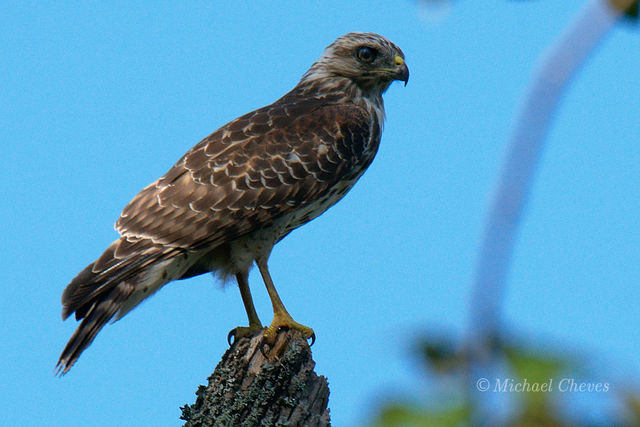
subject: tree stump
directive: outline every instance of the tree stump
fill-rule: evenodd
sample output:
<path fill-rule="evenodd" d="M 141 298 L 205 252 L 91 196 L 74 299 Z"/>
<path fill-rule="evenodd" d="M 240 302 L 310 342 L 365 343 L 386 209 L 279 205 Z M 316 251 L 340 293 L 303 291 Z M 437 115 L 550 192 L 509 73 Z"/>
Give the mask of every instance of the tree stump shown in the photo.
<path fill-rule="evenodd" d="M 208 386 L 198 386 L 196 404 L 183 406 L 181 419 L 186 420 L 185 427 L 224 426 L 330 426 L 328 403 L 329 391 L 328 383 L 325 377 L 317 375 L 314 371 L 315 366 L 308 343 L 298 331 L 288 330 L 279 332 L 274 347 L 263 346 L 261 351 L 262 333 L 250 338 L 239 338 L 226 352 L 208 380 Z"/>

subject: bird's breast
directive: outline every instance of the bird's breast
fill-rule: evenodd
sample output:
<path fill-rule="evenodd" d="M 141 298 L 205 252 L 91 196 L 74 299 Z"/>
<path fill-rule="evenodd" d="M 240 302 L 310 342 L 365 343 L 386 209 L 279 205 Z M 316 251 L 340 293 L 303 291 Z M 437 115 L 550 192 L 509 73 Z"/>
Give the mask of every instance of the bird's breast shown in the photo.
<path fill-rule="evenodd" d="M 300 207 L 289 214 L 286 219 L 286 225 L 282 237 L 294 229 L 299 227 L 316 218 L 343 198 L 346 194 L 354 185 L 361 173 L 352 179 L 341 181 L 337 184 L 323 196 Z"/>

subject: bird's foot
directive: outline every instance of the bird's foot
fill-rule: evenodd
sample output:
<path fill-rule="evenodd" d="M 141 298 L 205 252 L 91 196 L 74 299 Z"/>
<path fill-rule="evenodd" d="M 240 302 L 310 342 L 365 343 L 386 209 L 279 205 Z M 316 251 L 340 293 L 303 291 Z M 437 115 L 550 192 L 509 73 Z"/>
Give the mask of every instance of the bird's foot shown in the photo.
<path fill-rule="evenodd" d="M 263 330 L 261 323 L 256 325 L 244 326 L 240 326 L 233 329 L 229 332 L 227 339 L 230 346 L 240 338 L 250 338 Z"/>
<path fill-rule="evenodd" d="M 293 329 L 298 331 L 307 339 L 311 339 L 311 346 L 315 341 L 315 334 L 312 328 L 301 324 L 293 320 L 293 318 L 286 312 L 275 312 L 273 321 L 267 329 L 266 327 L 263 338 L 263 343 L 271 346 L 275 343 L 278 332 L 281 329 Z"/>

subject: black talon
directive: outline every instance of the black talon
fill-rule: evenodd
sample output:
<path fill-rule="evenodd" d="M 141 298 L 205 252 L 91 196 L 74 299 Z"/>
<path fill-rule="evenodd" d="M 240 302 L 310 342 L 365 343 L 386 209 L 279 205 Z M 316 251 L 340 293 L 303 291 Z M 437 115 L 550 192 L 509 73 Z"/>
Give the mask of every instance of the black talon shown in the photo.
<path fill-rule="evenodd" d="M 313 345 L 315 342 L 316 337 L 315 336 L 315 331 L 309 338 L 311 339 L 311 343 L 310 346 L 314 346 Z"/>
<path fill-rule="evenodd" d="M 235 338 L 236 328 L 234 328 L 228 333 L 227 340 L 230 347 L 233 345 L 232 338 Z"/>

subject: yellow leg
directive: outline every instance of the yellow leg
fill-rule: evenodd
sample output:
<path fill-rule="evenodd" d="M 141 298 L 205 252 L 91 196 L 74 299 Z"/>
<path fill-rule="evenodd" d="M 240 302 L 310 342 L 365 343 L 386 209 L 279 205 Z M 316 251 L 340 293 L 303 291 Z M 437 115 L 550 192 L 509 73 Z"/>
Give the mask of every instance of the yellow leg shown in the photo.
<path fill-rule="evenodd" d="M 249 323 L 249 327 L 237 327 L 230 331 L 228 335 L 228 340 L 230 346 L 232 338 L 236 339 L 251 336 L 262 329 L 262 325 L 260 321 L 254 306 L 248 282 L 248 272 L 243 272 L 236 274 L 236 277 L 245 309 L 247 313 Z"/>
<path fill-rule="evenodd" d="M 266 260 L 261 260 L 256 262 L 263 279 L 272 303 L 274 315 L 272 323 L 266 330 L 264 336 L 265 341 L 269 344 L 274 344 L 279 328 L 285 328 L 294 329 L 300 331 L 305 338 L 311 338 L 313 343 L 315 340 L 315 332 L 309 327 L 296 322 L 287 311 L 278 294 L 269 273 Z"/>

